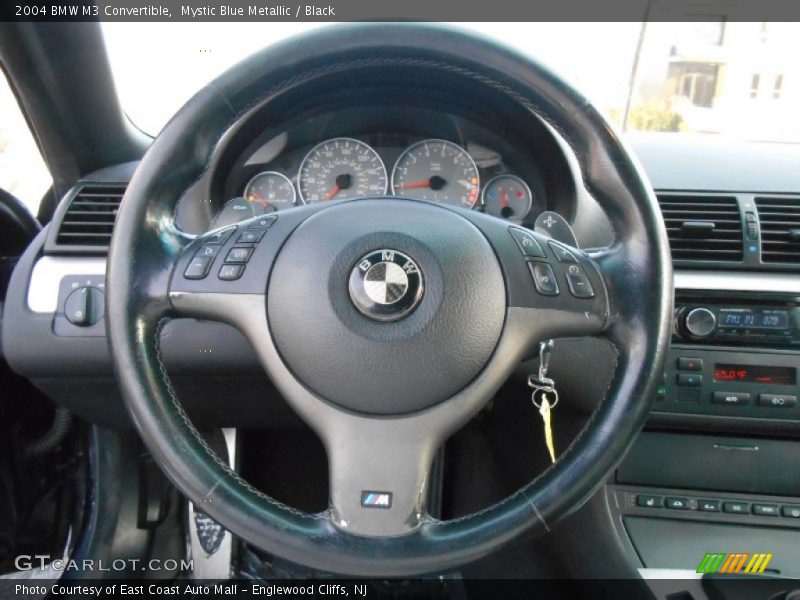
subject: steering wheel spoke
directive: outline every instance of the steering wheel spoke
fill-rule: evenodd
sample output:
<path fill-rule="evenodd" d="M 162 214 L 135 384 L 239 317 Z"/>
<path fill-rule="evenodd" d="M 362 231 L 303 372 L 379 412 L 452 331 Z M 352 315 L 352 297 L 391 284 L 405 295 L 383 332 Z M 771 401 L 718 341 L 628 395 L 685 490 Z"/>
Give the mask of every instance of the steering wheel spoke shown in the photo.
<path fill-rule="evenodd" d="M 326 444 L 329 456 L 331 517 L 336 527 L 347 532 L 364 536 L 394 536 L 407 534 L 415 529 L 424 521 L 427 514 L 426 503 L 429 491 L 429 474 L 432 461 L 439 444 L 440 437 L 436 431 L 424 426 L 416 419 L 372 419 L 338 413 L 334 426 L 325 428 L 331 434 Z"/>

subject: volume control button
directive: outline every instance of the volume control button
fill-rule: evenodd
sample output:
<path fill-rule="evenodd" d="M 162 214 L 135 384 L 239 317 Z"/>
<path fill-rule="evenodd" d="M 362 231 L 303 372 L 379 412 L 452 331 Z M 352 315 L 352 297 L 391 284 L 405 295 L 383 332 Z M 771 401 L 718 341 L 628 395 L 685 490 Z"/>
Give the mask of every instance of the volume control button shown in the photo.
<path fill-rule="evenodd" d="M 684 323 L 686 330 L 692 335 L 696 337 L 704 337 L 709 335 L 716 327 L 716 318 L 713 312 L 709 309 L 700 307 L 692 309 L 686 316 Z"/>

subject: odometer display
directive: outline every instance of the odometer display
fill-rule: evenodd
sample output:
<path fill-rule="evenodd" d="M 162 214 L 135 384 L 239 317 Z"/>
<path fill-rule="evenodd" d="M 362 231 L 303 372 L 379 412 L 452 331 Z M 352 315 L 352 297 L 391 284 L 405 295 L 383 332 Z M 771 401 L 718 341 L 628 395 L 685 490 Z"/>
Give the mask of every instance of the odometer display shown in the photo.
<path fill-rule="evenodd" d="M 480 181 L 478 169 L 470 155 L 463 148 L 449 141 L 432 139 L 419 142 L 410 147 L 398 158 L 392 173 L 392 190 L 395 195 L 427 200 L 468 208 L 472 208 L 478 200 L 480 192 Z"/>
<path fill-rule="evenodd" d="M 387 190 L 387 172 L 382 160 L 375 150 L 363 142 L 350 138 L 336 138 L 325 141 L 311 149 L 302 162 L 298 175 L 298 187 L 302 201 L 306 203 L 385 195 Z"/>

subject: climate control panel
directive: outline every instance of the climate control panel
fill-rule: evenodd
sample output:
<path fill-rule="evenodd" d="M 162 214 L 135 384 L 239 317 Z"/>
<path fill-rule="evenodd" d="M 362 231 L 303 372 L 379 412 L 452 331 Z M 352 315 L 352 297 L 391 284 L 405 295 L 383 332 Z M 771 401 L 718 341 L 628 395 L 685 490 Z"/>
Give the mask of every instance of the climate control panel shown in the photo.
<path fill-rule="evenodd" d="M 800 366 L 800 354 L 788 351 L 774 351 L 759 349 L 748 349 L 744 351 L 698 347 L 689 345 L 673 345 L 668 353 L 662 385 L 658 391 L 652 410 L 658 412 L 733 417 L 800 420 L 798 373 Z"/>

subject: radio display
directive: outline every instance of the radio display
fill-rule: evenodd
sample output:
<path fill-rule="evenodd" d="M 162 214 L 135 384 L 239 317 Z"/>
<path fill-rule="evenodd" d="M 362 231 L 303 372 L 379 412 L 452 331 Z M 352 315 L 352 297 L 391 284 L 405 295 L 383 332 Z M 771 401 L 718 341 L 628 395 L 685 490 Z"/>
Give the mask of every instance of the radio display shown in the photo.
<path fill-rule="evenodd" d="M 788 312 L 784 310 L 760 310 L 738 309 L 720 309 L 718 313 L 718 323 L 721 328 L 777 329 L 784 329 L 788 328 L 789 318 Z"/>
<path fill-rule="evenodd" d="M 714 382 L 741 382 L 771 384 L 786 385 L 794 385 L 796 382 L 796 369 L 792 367 L 756 366 L 751 365 L 729 364 L 722 364 L 718 363 L 714 365 Z"/>

